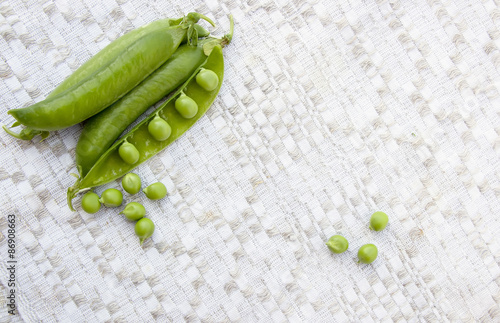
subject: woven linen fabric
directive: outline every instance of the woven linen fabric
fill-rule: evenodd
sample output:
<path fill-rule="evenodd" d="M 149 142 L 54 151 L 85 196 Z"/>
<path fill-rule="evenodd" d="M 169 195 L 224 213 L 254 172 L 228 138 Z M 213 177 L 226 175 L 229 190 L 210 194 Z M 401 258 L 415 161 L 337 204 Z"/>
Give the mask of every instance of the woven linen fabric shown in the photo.
<path fill-rule="evenodd" d="M 157 229 L 141 248 L 132 223 L 118 214 L 122 208 L 105 208 L 93 215 L 83 212 L 75 198 L 76 213 L 66 205 L 66 190 L 74 183 L 75 149 L 82 125 L 54 132 L 46 140 L 20 141 L 0 132 L 0 322 L 380 322 L 500 322 L 500 161 L 500 1 L 379 0 L 349 1 L 306 0 L 188 1 L 81 0 L 9 0 L 0 2 L 0 123 L 10 126 L 14 120 L 6 111 L 40 102 L 70 73 L 120 35 L 154 20 L 197 11 L 213 19 L 218 27 L 210 31 L 219 37 L 229 30 L 229 13 L 236 19 L 233 42 L 224 49 L 225 76 L 221 91 L 207 114 L 168 148 L 134 170 L 146 184 L 161 181 L 168 187 L 168 198 L 150 202 L 143 194 L 125 195 L 125 202 L 143 202 Z M 8 315 L 8 214 L 16 215 L 17 315 Z M 378 245 L 379 256 L 371 265 L 360 265 L 356 261 L 358 247 L 369 242 Z M 347 253 L 332 254 L 324 243 L 333 234 L 342 234 L 350 241 Z M 381 210 L 389 214 L 389 226 L 382 232 L 369 231 L 368 223 L 372 212 Z M 118 180 L 95 189 L 99 195 L 106 188 L 121 188 Z"/>

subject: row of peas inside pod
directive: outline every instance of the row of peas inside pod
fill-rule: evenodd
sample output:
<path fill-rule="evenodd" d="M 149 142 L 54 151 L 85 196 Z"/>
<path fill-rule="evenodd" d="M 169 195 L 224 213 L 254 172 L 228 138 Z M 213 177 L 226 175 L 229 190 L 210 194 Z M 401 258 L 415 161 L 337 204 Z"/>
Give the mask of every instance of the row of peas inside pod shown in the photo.
<path fill-rule="evenodd" d="M 155 140 L 160 141 L 164 141 L 168 139 L 172 132 L 171 126 L 157 113 L 148 125 L 148 131 Z M 193 118 L 198 112 L 198 105 L 194 100 L 182 92 L 175 102 L 175 108 L 183 118 L 189 119 Z M 216 73 L 211 70 L 202 68 L 196 76 L 196 81 L 198 85 L 207 91 L 212 91 L 219 85 L 219 79 Z M 132 144 L 125 140 L 118 150 L 120 156 L 125 163 L 132 165 L 137 163 L 140 157 L 140 154 L 137 148 Z"/>
<path fill-rule="evenodd" d="M 373 262 L 377 258 L 378 254 L 378 249 L 375 245 L 370 243 L 361 246 L 358 251 L 357 255 L 358 259 L 358 263 L 362 263 L 369 264 Z M 334 253 L 339 254 L 347 251 L 349 244 L 347 239 L 341 235 L 334 235 L 326 242 L 326 246 Z M 375 231 L 381 231 L 385 229 L 388 223 L 388 217 L 386 213 L 379 211 L 373 213 L 370 219 L 370 224 L 369 229 Z"/>
<path fill-rule="evenodd" d="M 145 217 L 146 213 L 145 207 L 141 204 L 137 202 L 129 202 L 119 214 L 123 214 L 127 220 L 133 221 L 137 221 L 135 225 L 135 234 L 139 237 L 141 246 L 147 238 L 151 237 L 155 230 L 155 226 L 152 220 Z M 104 190 L 100 197 L 95 193 L 91 191 L 86 193 L 81 200 L 81 206 L 84 211 L 91 214 L 98 212 L 103 204 L 107 207 L 118 207 L 122 205 L 123 201 L 123 195 L 121 191 L 113 188 Z M 141 179 L 136 173 L 128 173 L 123 177 L 121 182 L 124 190 L 128 193 L 132 195 L 139 193 L 141 189 Z M 158 200 L 164 198 L 167 194 L 167 190 L 164 184 L 160 182 L 156 182 L 146 187 L 143 191 L 147 198 L 154 200 Z"/>

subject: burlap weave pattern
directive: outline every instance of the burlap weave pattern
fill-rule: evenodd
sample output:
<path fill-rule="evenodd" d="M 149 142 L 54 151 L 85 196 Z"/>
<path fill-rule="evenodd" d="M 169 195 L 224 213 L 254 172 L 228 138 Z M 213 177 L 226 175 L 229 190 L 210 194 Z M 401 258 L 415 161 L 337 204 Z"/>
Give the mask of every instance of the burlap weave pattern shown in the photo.
<path fill-rule="evenodd" d="M 73 184 L 75 149 L 82 125 L 52 133 L 45 141 L 22 142 L 0 132 L 0 322 L 139 322 L 143 321 L 208 322 L 348 322 L 396 321 L 455 322 L 500 322 L 500 198 L 500 3 L 496 1 L 383 0 L 345 1 L 310 0 L 188 1 L 9 0 L 0 2 L 0 123 L 9 125 L 14 121 L 6 111 L 40 102 L 61 81 L 96 52 L 127 31 L 163 17 L 177 17 L 194 10 L 210 17 L 219 25 L 212 33 L 220 36 L 229 29 L 228 13 L 234 14 L 236 24 L 233 41 L 225 50 L 225 79 L 218 97 L 205 117 L 167 149 L 136 169 L 144 183 L 164 182 L 170 194 L 162 201 L 148 201 L 142 194 L 124 199 L 143 203 L 158 229 L 141 248 L 130 224 L 113 208 L 104 208 L 93 216 L 79 210 L 71 213 L 66 204 L 66 189 Z M 7 315 L 7 214 L 17 216 L 18 316 Z M 356 250 L 365 243 L 376 243 L 380 253 L 373 265 L 357 265 Z M 331 253 L 323 243 L 337 232 L 349 239 L 349 251 L 338 256 Z M 388 229 L 375 233 L 368 229 L 369 216 L 379 209 L 390 215 Z M 119 188 L 117 181 L 96 189 L 97 194 L 110 187 Z"/>

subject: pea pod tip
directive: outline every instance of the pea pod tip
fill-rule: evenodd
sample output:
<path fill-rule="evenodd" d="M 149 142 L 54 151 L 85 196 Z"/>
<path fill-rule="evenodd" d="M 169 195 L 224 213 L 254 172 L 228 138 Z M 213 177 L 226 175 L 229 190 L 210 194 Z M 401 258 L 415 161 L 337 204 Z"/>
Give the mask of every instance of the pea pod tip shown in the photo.
<path fill-rule="evenodd" d="M 77 180 L 74 185 L 68 188 L 67 193 L 67 204 L 71 211 L 75 212 L 75 210 L 72 204 L 72 200 L 75 198 L 78 193 L 82 191 L 80 188 L 80 184 L 82 177 L 78 176 L 77 174 L 71 173 L 69 174 L 77 178 Z"/>
<path fill-rule="evenodd" d="M 68 207 L 69 207 L 71 211 L 75 212 L 75 210 L 72 204 L 72 200 L 75 196 L 74 188 L 73 187 L 69 187 L 67 193 L 67 201 Z"/>
<path fill-rule="evenodd" d="M 20 133 L 17 133 L 11 130 L 4 125 L 2 125 L 2 127 L 6 133 L 13 137 L 17 139 L 24 140 L 30 140 L 35 136 L 26 136 L 26 132 L 25 134 L 22 130 Z"/>
<path fill-rule="evenodd" d="M 2 125 L 2 127 L 6 133 L 17 139 L 24 140 L 28 141 L 33 139 L 36 136 L 40 134 L 41 138 L 40 142 L 47 138 L 48 137 L 50 133 L 49 131 L 39 130 L 35 130 L 28 127 L 27 127 L 23 129 L 18 133 L 14 132 L 4 125 Z M 19 125 L 16 121 L 13 126 L 9 127 L 11 128 L 15 127 Z"/>

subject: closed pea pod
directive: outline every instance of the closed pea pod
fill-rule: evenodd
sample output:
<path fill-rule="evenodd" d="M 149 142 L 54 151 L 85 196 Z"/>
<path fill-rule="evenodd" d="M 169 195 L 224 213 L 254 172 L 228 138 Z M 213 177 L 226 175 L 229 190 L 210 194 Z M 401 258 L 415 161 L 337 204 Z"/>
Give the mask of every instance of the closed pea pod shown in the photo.
<path fill-rule="evenodd" d="M 231 33 L 220 39 L 214 39 L 203 45 L 203 50 L 208 57 L 201 67 L 214 71 L 219 79 L 218 87 L 214 91 L 208 92 L 198 85 L 195 80 L 198 68 L 185 83 L 148 117 L 138 124 L 110 147 L 97 161 L 86 175 L 78 179 L 76 183 L 68 189 L 67 199 L 69 206 L 72 210 L 71 202 L 74 196 L 80 191 L 107 183 L 122 176 L 164 149 L 183 134 L 198 120 L 203 116 L 215 99 L 223 79 L 224 65 L 221 46 L 227 45 L 232 37 L 233 23 L 231 18 Z M 158 115 L 168 122 L 172 129 L 172 133 L 167 140 L 157 142 L 148 130 L 148 123 Z M 197 115 L 189 119 L 183 117 L 175 107 L 175 99 L 179 97 L 182 92 L 195 101 L 198 107 Z M 126 141 L 133 144 L 141 154 L 137 163 L 133 165 L 128 164 L 122 160 L 118 153 L 119 146 Z"/>
<path fill-rule="evenodd" d="M 86 79 L 75 86 L 53 97 L 26 108 L 9 110 L 8 113 L 15 117 L 20 123 L 34 130 L 44 130 L 48 131 L 66 128 L 84 120 L 102 110 L 125 94 L 161 65 L 168 57 L 162 53 L 174 52 L 173 39 L 163 32 L 154 32 L 138 40 L 131 45 L 120 55 L 107 66 L 98 71 L 94 76 Z"/>
<path fill-rule="evenodd" d="M 66 128 L 82 121 L 101 111 L 127 93 L 154 71 L 172 55 L 186 36 L 187 31 L 194 30 L 195 16 L 191 15 L 189 19 L 184 20 L 178 26 L 156 30 L 148 33 L 133 42 L 112 59 L 107 62 L 99 69 L 73 86 L 53 96 L 26 108 L 8 110 L 10 114 L 17 120 L 15 125 L 23 124 L 27 127 L 17 134 L 5 127 L 3 129 L 16 138 L 27 140 L 32 139 L 35 135 L 40 134 L 45 137 L 49 131 Z M 190 34 L 197 36 L 197 31 Z"/>

